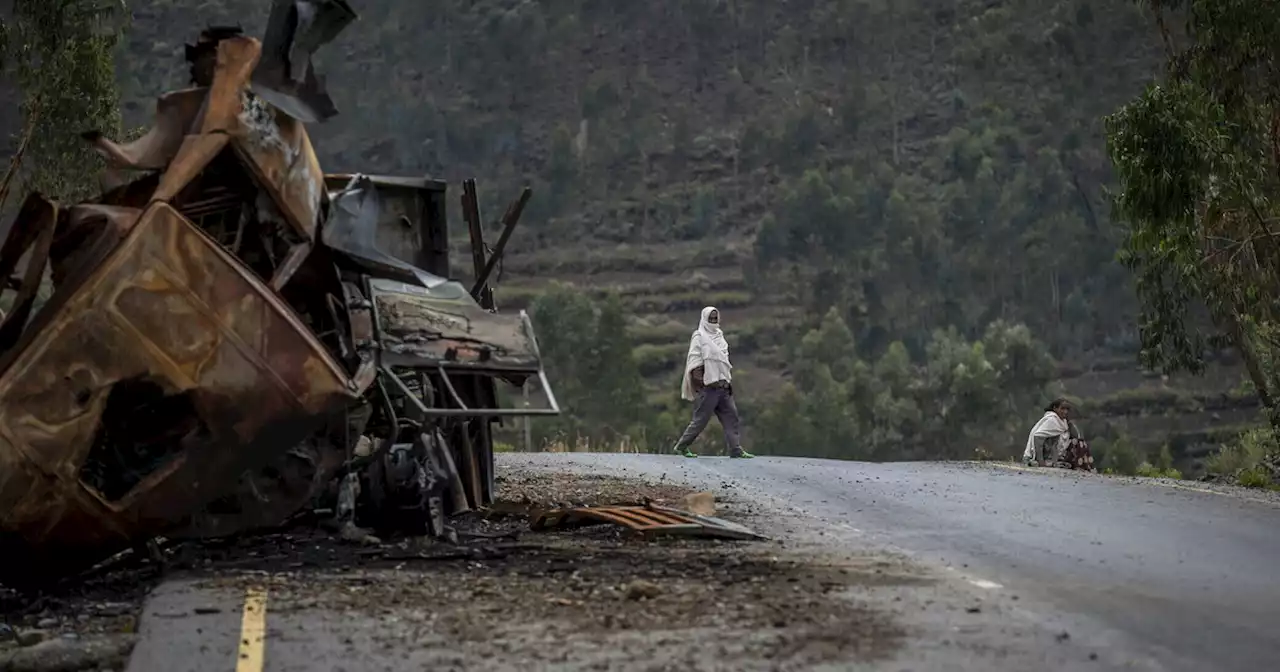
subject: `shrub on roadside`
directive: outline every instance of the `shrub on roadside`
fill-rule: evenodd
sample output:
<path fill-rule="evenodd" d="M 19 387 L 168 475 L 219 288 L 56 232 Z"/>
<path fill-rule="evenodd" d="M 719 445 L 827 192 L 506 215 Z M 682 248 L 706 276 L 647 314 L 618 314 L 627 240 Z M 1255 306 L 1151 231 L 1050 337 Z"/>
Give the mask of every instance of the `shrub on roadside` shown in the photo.
<path fill-rule="evenodd" d="M 1122 434 L 1107 445 L 1099 462 L 1104 473 L 1108 473 L 1124 475 L 1138 475 L 1139 469 L 1145 462 L 1144 457 L 1132 442 L 1127 435 Z"/>
<path fill-rule="evenodd" d="M 1239 485 L 1249 488 L 1271 488 L 1273 484 L 1268 470 L 1259 465 L 1255 465 L 1241 470 L 1237 478 Z"/>
<path fill-rule="evenodd" d="M 1260 464 L 1276 447 L 1277 443 L 1274 431 L 1271 427 L 1260 427 L 1242 433 L 1235 443 L 1222 446 L 1218 452 L 1206 459 L 1205 464 L 1207 472 L 1218 476 L 1232 477 Z"/>
<path fill-rule="evenodd" d="M 1175 468 L 1161 468 L 1148 462 L 1143 462 L 1137 467 L 1135 475 L 1150 478 L 1164 478 L 1178 480 L 1182 480 L 1183 476 L 1181 472 Z"/>

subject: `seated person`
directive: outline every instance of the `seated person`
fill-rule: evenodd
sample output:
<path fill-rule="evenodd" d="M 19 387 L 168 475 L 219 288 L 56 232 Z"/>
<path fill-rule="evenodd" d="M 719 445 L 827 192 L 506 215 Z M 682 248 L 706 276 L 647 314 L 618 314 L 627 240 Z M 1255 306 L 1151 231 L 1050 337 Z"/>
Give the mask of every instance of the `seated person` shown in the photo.
<path fill-rule="evenodd" d="M 1075 470 L 1095 471 L 1093 458 L 1087 442 L 1083 440 L 1082 436 L 1074 422 L 1068 422 L 1069 428 L 1069 437 L 1066 443 L 1066 447 L 1060 451 L 1058 460 L 1059 466 Z"/>
<path fill-rule="evenodd" d="M 1024 451 L 1024 463 L 1028 466 L 1043 466 L 1047 463 L 1053 465 L 1057 460 L 1057 451 L 1059 443 L 1066 443 L 1070 430 L 1067 419 L 1069 414 L 1069 402 L 1064 398 L 1057 398 L 1047 407 L 1044 415 L 1031 430 Z"/>

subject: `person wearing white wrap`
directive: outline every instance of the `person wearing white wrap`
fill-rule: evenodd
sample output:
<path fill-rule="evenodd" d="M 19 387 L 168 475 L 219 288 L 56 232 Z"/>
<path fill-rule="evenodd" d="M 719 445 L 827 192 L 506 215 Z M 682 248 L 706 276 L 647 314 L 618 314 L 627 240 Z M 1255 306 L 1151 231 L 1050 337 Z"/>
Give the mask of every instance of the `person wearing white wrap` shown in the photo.
<path fill-rule="evenodd" d="M 731 458 L 753 458 L 740 446 L 740 420 L 733 396 L 732 379 L 732 365 L 729 359 L 729 349 L 720 326 L 720 314 L 714 306 L 707 306 L 702 311 L 699 327 L 692 333 L 681 386 L 682 399 L 694 402 L 692 419 L 672 450 L 688 458 L 698 456 L 689 448 L 705 428 L 713 414 L 718 418 L 723 429 L 726 448 Z"/>
<path fill-rule="evenodd" d="M 1066 445 L 1070 432 L 1070 426 L 1068 422 L 1069 402 L 1063 398 L 1058 398 L 1048 405 L 1043 416 L 1033 427 L 1028 437 L 1023 456 L 1026 466 L 1041 466 L 1055 463 L 1058 450 Z"/>

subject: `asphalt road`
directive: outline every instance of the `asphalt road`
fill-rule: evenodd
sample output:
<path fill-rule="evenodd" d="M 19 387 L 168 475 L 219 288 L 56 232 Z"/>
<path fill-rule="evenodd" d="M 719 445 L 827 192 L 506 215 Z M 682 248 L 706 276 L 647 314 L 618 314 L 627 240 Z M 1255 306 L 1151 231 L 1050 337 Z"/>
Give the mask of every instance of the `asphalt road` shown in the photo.
<path fill-rule="evenodd" d="M 969 464 L 919 463 L 880 464 L 785 458 L 679 460 L 663 456 L 581 454 L 514 457 L 535 468 L 576 468 L 605 473 L 724 484 L 815 521 L 815 529 L 843 529 L 850 533 L 833 544 L 869 543 L 903 550 L 922 561 L 954 570 L 974 585 L 1019 595 L 1022 609 L 1031 618 L 1042 618 L 1116 652 L 1133 667 L 1174 670 L 1280 670 L 1280 500 L 1248 494 L 1232 495 L 1197 488 L 1044 469 L 1036 470 Z"/>
<path fill-rule="evenodd" d="M 1249 494 L 1224 494 L 1131 479 L 969 464 L 908 463 L 876 464 L 781 458 L 746 460 L 608 454 L 502 455 L 503 468 L 585 472 L 683 482 L 759 505 L 754 525 L 794 547 L 847 551 L 874 549 L 900 552 L 983 600 L 982 631 L 962 653 L 946 639 L 966 626 L 945 612 L 936 623 L 911 625 L 918 640 L 891 669 L 933 670 L 1115 669 L 1187 671 L 1280 669 L 1280 500 Z M 221 597 L 186 585 L 169 585 L 158 591 L 144 616 L 142 638 L 128 670 L 226 669 L 243 639 L 236 594 Z M 315 668 L 324 642 L 361 637 L 343 614 L 325 614 L 318 632 L 316 616 L 268 615 L 272 633 L 265 669 L 401 669 L 381 659 Z M 925 619 L 943 602 L 964 600 L 932 588 L 894 594 L 894 603 L 916 600 Z M 155 615 L 223 599 L 221 618 L 166 620 Z M 373 635 L 368 647 L 356 646 L 372 656 L 380 650 Z M 1054 638 L 1071 645 L 1054 652 Z"/>

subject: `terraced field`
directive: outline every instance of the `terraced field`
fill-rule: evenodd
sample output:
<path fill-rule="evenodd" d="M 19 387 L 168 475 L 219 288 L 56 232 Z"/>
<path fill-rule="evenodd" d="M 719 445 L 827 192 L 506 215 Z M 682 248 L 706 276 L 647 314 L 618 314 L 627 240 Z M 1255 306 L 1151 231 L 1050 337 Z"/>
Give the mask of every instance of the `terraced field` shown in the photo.
<path fill-rule="evenodd" d="M 1124 436 L 1152 456 L 1167 444 L 1178 468 L 1190 478 L 1203 474 L 1203 458 L 1244 431 L 1263 422 L 1257 396 L 1242 389 L 1243 368 L 1229 360 L 1210 365 L 1203 376 L 1180 375 L 1167 377 L 1142 371 L 1126 358 L 1097 361 L 1088 369 L 1064 370 L 1062 380 L 1069 394 L 1081 399 L 1081 424 L 1087 438 L 1099 437 L 1108 442 Z"/>
<path fill-rule="evenodd" d="M 690 331 L 697 322 L 700 307 L 710 304 L 723 308 L 747 405 L 765 403 L 786 378 L 784 344 L 802 324 L 800 312 L 753 286 L 747 276 L 749 247 L 745 240 L 722 246 L 700 240 L 676 247 L 668 245 L 637 246 L 600 243 L 583 252 L 581 247 L 570 250 L 513 251 L 497 294 L 502 310 L 524 309 L 539 292 L 553 283 L 567 283 L 594 295 L 616 292 L 632 314 L 631 330 L 636 342 L 635 355 L 651 388 L 650 397 L 656 408 L 674 395 Z M 1103 445 L 1123 437 L 1151 456 L 1167 443 L 1179 469 L 1192 478 L 1203 472 L 1202 458 L 1260 420 L 1256 396 L 1242 391 L 1243 369 L 1229 359 L 1211 364 L 1203 376 L 1166 376 L 1141 370 L 1133 356 L 1112 356 L 1085 362 L 1063 363 L 1059 379 L 1068 395 L 1080 400 L 1080 422 L 1087 437 Z"/>

